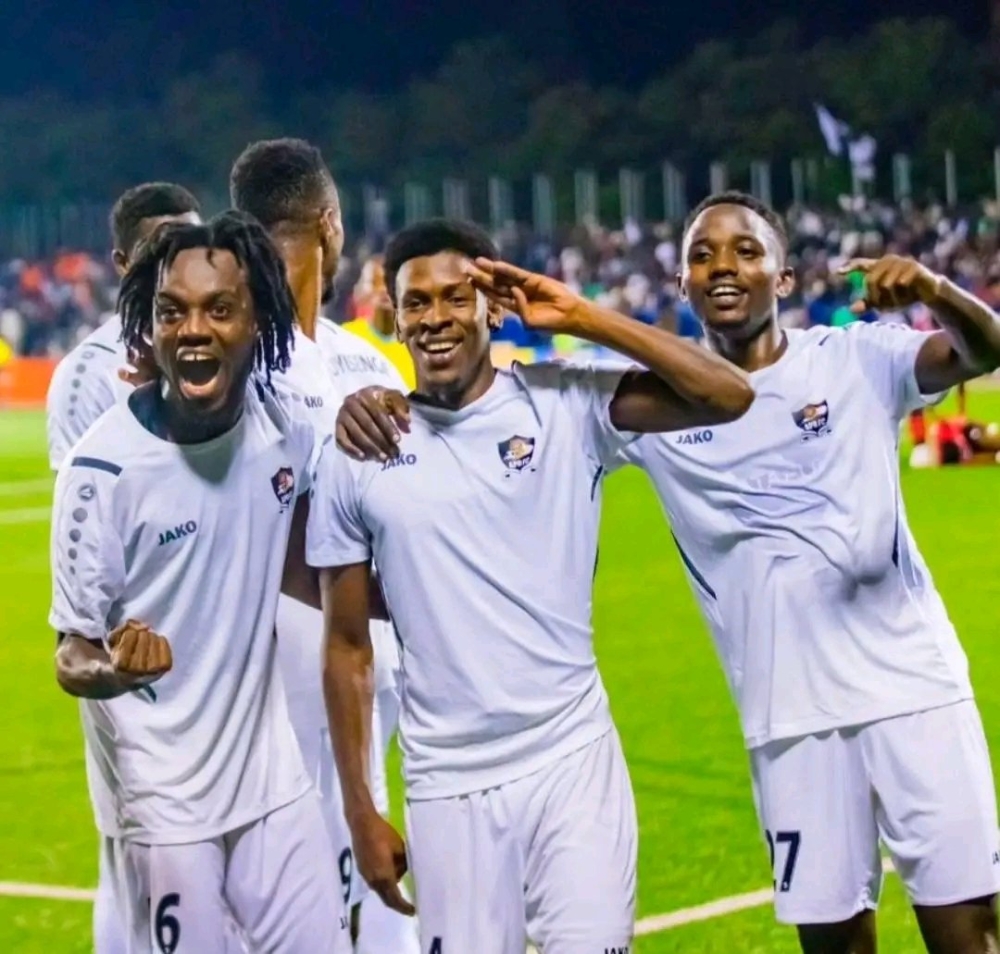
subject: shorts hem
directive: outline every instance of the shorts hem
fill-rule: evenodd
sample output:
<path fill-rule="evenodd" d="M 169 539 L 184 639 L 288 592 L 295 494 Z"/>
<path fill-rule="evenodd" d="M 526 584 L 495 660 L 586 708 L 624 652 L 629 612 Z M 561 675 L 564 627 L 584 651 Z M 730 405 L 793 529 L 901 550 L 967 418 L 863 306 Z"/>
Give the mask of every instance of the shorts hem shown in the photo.
<path fill-rule="evenodd" d="M 791 926 L 826 924 L 836 924 L 844 922 L 866 911 L 875 911 L 878 907 L 878 901 L 869 899 L 860 903 L 833 913 L 825 912 L 821 914 L 814 912 L 798 914 L 797 913 L 787 914 L 780 912 L 775 908 L 776 920 L 780 923 Z"/>
<path fill-rule="evenodd" d="M 981 898 L 1000 894 L 1000 877 L 994 879 L 989 888 L 985 890 L 967 890 L 951 895 L 930 899 L 923 897 L 918 898 L 907 889 L 907 894 L 912 905 L 922 907 L 944 907 L 958 905 Z"/>

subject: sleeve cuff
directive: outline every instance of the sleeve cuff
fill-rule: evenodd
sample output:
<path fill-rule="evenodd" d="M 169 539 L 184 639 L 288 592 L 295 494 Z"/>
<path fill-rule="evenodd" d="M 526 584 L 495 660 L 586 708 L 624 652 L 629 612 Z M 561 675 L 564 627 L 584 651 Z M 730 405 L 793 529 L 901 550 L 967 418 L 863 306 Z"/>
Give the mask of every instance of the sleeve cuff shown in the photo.
<path fill-rule="evenodd" d="M 345 566 L 366 562 L 371 559 L 371 553 L 368 547 L 360 544 L 356 545 L 340 546 L 329 544 L 323 544 L 307 548 L 306 561 L 313 568 L 323 568 Z"/>
<path fill-rule="evenodd" d="M 103 643 L 106 641 L 107 633 L 106 627 L 91 620 L 83 620 L 79 618 L 69 618 L 54 610 L 49 614 L 49 624 L 57 632 L 77 634 L 91 640 Z"/>

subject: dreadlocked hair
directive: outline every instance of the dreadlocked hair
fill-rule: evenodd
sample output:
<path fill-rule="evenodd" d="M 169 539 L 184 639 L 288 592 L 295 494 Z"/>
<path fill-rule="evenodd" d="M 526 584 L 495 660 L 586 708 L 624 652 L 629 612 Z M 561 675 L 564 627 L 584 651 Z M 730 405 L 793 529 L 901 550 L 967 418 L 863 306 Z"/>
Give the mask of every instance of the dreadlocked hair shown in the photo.
<path fill-rule="evenodd" d="M 210 259 L 214 251 L 229 251 L 245 271 L 259 331 L 254 353 L 255 369 L 262 372 L 269 388 L 272 372 L 284 372 L 289 365 L 296 319 L 296 306 L 288 284 L 284 264 L 266 231 L 255 219 L 244 213 L 229 209 L 204 224 L 164 223 L 143 245 L 122 281 L 117 306 L 122 323 L 121 340 L 130 351 L 142 351 L 152 336 L 155 296 L 162 276 L 182 251 L 206 248 Z"/>

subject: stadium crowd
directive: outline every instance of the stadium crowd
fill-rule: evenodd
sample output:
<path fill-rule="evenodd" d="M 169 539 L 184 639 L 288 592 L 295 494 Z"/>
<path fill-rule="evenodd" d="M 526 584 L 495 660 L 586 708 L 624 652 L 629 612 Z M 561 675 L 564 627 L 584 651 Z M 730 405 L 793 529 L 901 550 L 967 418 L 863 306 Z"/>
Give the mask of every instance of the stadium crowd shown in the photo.
<path fill-rule="evenodd" d="M 876 257 L 889 251 L 913 256 L 995 306 L 1000 306 L 1000 210 L 990 201 L 951 214 L 941 206 L 896 205 L 873 201 L 860 203 L 845 196 L 836 210 L 799 206 L 787 210 L 792 262 L 797 272 L 797 292 L 784 303 L 783 320 L 788 326 L 835 325 L 855 320 L 848 307 L 856 289 L 850 280 L 836 276 L 837 265 L 856 255 Z M 701 330 L 689 307 L 678 298 L 674 281 L 678 257 L 678 227 L 663 223 L 642 227 L 631 221 L 618 231 L 595 225 L 574 227 L 551 240 L 513 226 L 494 237 L 507 260 L 560 279 L 593 300 L 647 323 L 659 323 L 684 336 L 698 337 Z M 58 357 L 70 349 L 112 312 L 116 293 L 116 276 L 110 262 L 86 253 L 66 251 L 47 261 L 10 260 L 0 264 L 0 336 L 19 354 Z M 377 246 L 361 241 L 342 262 L 336 299 L 327 306 L 328 316 L 340 324 L 354 319 L 367 320 L 372 314 L 371 262 L 378 262 Z M 545 340 L 511 318 L 496 337 L 527 348 Z M 896 319 L 923 328 L 931 321 L 927 310 L 918 305 Z"/>

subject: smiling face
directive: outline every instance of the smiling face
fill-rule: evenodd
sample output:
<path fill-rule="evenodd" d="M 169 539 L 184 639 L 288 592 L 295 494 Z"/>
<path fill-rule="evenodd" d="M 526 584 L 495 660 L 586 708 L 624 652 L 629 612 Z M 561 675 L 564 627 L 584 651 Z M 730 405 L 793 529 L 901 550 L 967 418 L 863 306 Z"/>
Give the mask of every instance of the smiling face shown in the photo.
<path fill-rule="evenodd" d="M 154 305 L 152 348 L 155 360 L 167 385 L 167 400 L 181 405 L 185 411 L 208 415 L 224 414 L 242 401 L 247 381 L 253 367 L 258 328 L 245 272 L 233 254 L 227 250 L 196 248 L 181 251 L 159 279 Z"/>
<path fill-rule="evenodd" d="M 397 306 L 396 321 L 398 335 L 409 351 L 414 361 L 418 391 L 456 406 L 466 403 L 469 394 L 480 394 L 479 385 L 492 379 L 492 365 L 490 359 L 490 308 L 485 297 L 474 289 L 464 269 L 470 260 L 459 252 L 446 251 L 415 258 L 403 263 L 396 277 Z"/>
<path fill-rule="evenodd" d="M 684 239 L 682 271 L 678 279 L 682 294 L 688 299 L 695 313 L 711 333 L 734 339 L 754 338 L 775 317 L 777 300 L 790 294 L 794 286 L 793 272 L 785 265 L 785 253 L 776 230 L 757 212 L 738 204 L 722 204 L 706 208 L 693 222 Z"/>

